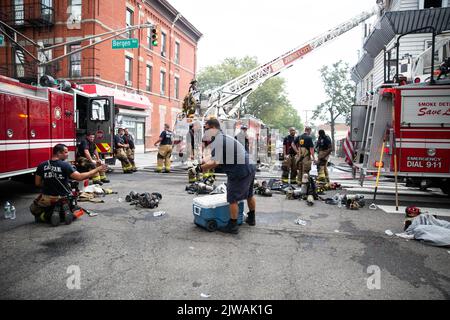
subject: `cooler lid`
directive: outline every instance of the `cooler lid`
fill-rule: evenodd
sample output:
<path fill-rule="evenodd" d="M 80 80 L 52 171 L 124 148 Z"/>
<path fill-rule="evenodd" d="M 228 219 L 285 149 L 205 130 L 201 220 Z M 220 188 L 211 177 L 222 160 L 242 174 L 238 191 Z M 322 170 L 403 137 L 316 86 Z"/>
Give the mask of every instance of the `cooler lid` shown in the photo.
<path fill-rule="evenodd" d="M 214 208 L 222 206 L 228 205 L 227 199 L 226 198 L 226 194 L 217 194 L 215 195 L 209 195 L 201 197 L 194 198 L 193 201 L 194 204 L 203 208 Z"/>

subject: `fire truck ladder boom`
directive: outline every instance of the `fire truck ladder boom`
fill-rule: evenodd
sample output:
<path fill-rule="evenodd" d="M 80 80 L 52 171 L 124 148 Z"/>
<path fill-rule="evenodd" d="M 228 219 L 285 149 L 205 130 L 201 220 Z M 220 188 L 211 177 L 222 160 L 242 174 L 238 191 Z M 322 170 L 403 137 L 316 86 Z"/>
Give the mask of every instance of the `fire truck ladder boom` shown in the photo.
<path fill-rule="evenodd" d="M 298 47 L 285 53 L 277 58 L 254 69 L 244 74 L 220 87 L 209 92 L 208 110 L 221 107 L 233 102 L 233 100 L 240 98 L 245 100 L 248 95 L 269 79 L 277 75 L 282 71 L 290 67 L 298 60 L 307 54 L 343 34 L 351 30 L 378 12 L 380 8 L 376 7 L 370 11 L 364 12 L 347 21 Z M 228 117 L 232 117 L 240 108 L 241 102 L 234 104 L 226 114 Z"/>

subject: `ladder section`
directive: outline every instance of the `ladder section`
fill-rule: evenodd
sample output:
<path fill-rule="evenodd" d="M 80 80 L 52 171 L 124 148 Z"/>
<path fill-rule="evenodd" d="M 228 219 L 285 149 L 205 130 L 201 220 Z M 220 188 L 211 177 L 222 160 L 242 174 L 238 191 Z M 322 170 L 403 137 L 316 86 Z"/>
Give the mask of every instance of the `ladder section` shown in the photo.
<path fill-rule="evenodd" d="M 294 49 L 289 51 L 267 63 L 260 66 L 231 81 L 220 87 L 206 93 L 209 95 L 208 108 L 223 106 L 244 95 L 248 95 L 269 79 L 277 75 L 307 54 L 352 29 L 378 12 L 378 6 L 370 11 L 362 13 L 315 38 Z M 228 113 L 228 116 L 232 116 L 238 110 L 235 103 L 233 107 Z"/>

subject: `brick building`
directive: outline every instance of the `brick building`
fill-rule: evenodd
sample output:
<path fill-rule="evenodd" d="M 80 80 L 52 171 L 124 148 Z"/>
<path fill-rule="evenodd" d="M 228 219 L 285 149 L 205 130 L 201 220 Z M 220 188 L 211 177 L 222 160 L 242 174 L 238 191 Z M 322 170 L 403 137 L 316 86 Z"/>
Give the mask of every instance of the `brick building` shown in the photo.
<path fill-rule="evenodd" d="M 119 36 L 115 39 L 138 38 L 140 43 L 137 49 L 112 49 L 112 39 L 60 60 L 45 68 L 45 72 L 58 79 L 67 79 L 83 86 L 86 92 L 102 95 L 114 95 L 116 106 L 119 110 L 118 124 L 129 128 L 136 138 L 139 150 L 151 150 L 165 123 L 174 124 L 176 114 L 180 112 L 182 99 L 188 90 L 190 81 L 195 77 L 197 62 L 197 44 L 202 34 L 188 21 L 166 0 L 21 0 L 0 0 L 0 19 L 36 42 L 48 46 L 69 41 L 76 41 L 68 45 L 47 51 L 47 58 L 53 59 L 90 44 L 95 40 L 107 38 L 100 36 L 93 40 L 82 41 L 83 38 L 104 33 L 131 25 L 154 23 L 160 27 L 159 46 L 152 47 L 149 28 L 141 29 Z M 32 59 L 9 41 L 6 41 L 6 47 L 0 49 L 0 74 L 20 79 L 25 82 L 37 82 L 37 69 Z M 17 41 L 37 57 L 36 49 L 19 36 Z"/>

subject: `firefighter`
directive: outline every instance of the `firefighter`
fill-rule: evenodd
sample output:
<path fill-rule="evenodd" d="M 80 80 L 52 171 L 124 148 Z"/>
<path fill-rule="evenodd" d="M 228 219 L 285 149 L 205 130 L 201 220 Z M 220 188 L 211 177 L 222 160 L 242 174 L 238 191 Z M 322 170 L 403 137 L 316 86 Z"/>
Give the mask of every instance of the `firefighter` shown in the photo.
<path fill-rule="evenodd" d="M 296 138 L 296 130 L 292 126 L 289 130 L 289 134 L 284 138 L 283 145 L 284 160 L 282 164 L 282 182 L 287 183 L 296 184 L 297 170 L 296 160 L 295 155 L 296 157 L 296 151 L 292 146 Z M 288 179 L 290 174 L 290 180 Z"/>
<path fill-rule="evenodd" d="M 126 154 L 128 159 L 132 166 L 132 171 L 134 172 L 138 171 L 137 170 L 134 159 L 135 159 L 135 145 L 133 136 L 129 133 L 128 128 L 125 128 L 124 135 L 124 139 L 125 143 L 129 145 L 128 149 L 127 147 L 126 150 Z"/>
<path fill-rule="evenodd" d="M 172 143 L 173 132 L 170 130 L 170 126 L 166 123 L 164 126 L 164 131 L 161 132 L 159 139 L 154 145 L 159 146 L 157 158 L 157 167 L 155 172 L 161 173 L 164 165 L 165 167 L 164 173 L 170 173 L 171 167 Z"/>
<path fill-rule="evenodd" d="M 190 83 L 189 93 L 188 93 L 184 99 L 183 103 L 182 108 L 183 113 L 188 117 L 193 117 L 195 114 L 197 106 L 197 101 L 195 97 L 196 94 L 198 94 L 197 86 L 197 82 L 194 78 Z"/>
<path fill-rule="evenodd" d="M 318 158 L 317 156 L 318 176 L 318 181 L 326 183 L 330 183 L 328 170 L 327 167 L 329 157 L 332 151 L 332 144 L 331 140 L 329 136 L 325 134 L 325 131 L 321 129 L 319 132 L 319 137 L 317 142 Z"/>
<path fill-rule="evenodd" d="M 245 148 L 246 151 L 249 152 L 249 141 L 247 131 L 248 127 L 246 125 L 242 125 L 241 127 L 241 131 L 235 136 L 235 139 L 239 141 Z"/>
<path fill-rule="evenodd" d="M 58 144 L 53 147 L 53 153 L 51 159 L 43 162 L 36 168 L 35 183 L 37 187 L 42 187 L 42 193 L 35 199 L 30 207 L 30 211 L 34 215 L 37 222 L 48 222 L 55 226 L 62 222 L 69 224 L 73 221 L 74 217 L 69 205 L 68 198 L 71 193 L 70 188 L 68 184 L 70 179 L 81 181 L 106 172 L 107 167 L 103 164 L 87 172 L 83 173 L 78 172 L 72 165 L 65 161 L 68 157 L 68 148 L 63 144 Z M 53 210 L 47 210 L 53 207 Z"/>
<path fill-rule="evenodd" d="M 315 162 L 315 154 L 313 141 L 311 137 L 311 127 L 307 126 L 305 128 L 305 132 L 294 140 L 292 147 L 296 153 L 296 160 L 298 172 L 297 173 L 297 182 L 300 187 L 304 183 L 308 183 L 308 179 L 304 178 L 305 173 L 308 177 L 312 166 L 312 162 Z"/>
<path fill-rule="evenodd" d="M 133 167 L 128 158 L 126 153 L 126 149 L 130 146 L 129 145 L 125 143 L 124 134 L 124 128 L 119 128 L 118 130 L 118 134 L 115 135 L 114 140 L 114 149 L 115 157 L 121 162 L 123 171 L 126 175 L 127 174 L 133 173 Z"/>
<path fill-rule="evenodd" d="M 102 165 L 94 140 L 95 140 L 95 133 L 88 133 L 79 145 L 77 149 L 77 158 L 76 160 L 77 164 L 77 168 L 82 172 L 89 171 Z M 107 183 L 111 182 L 107 179 L 105 172 L 100 172 L 91 177 L 93 184 L 103 185 L 103 183 Z"/>

